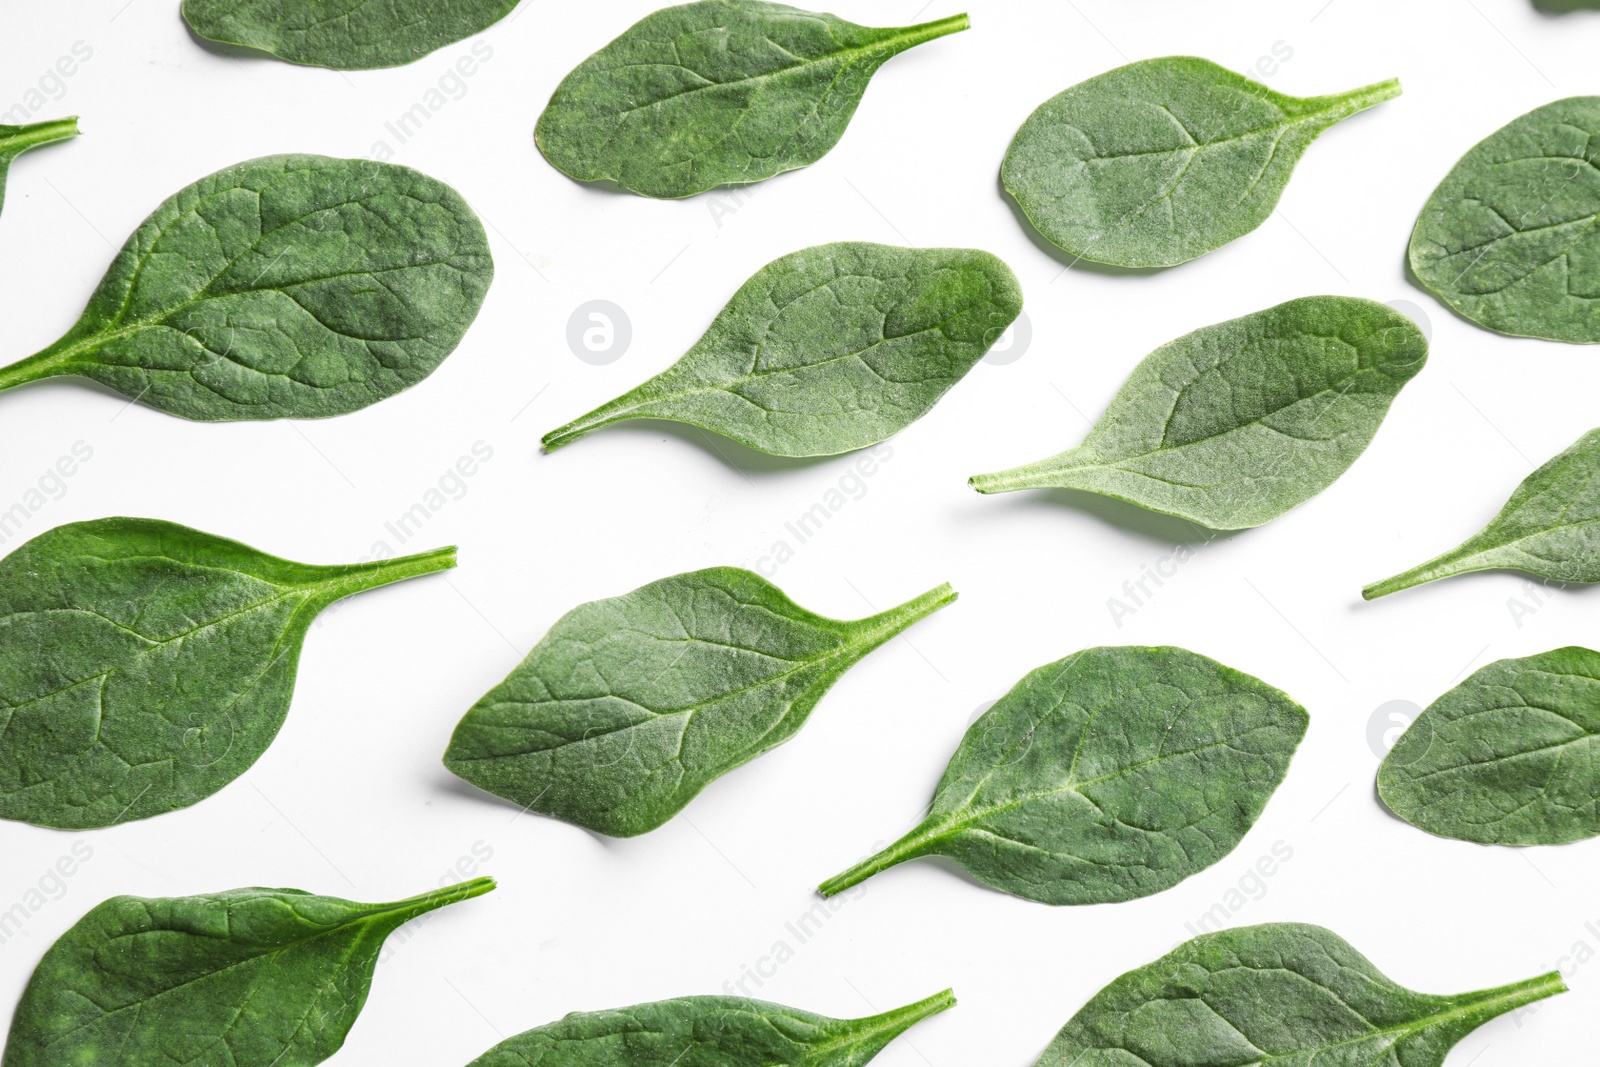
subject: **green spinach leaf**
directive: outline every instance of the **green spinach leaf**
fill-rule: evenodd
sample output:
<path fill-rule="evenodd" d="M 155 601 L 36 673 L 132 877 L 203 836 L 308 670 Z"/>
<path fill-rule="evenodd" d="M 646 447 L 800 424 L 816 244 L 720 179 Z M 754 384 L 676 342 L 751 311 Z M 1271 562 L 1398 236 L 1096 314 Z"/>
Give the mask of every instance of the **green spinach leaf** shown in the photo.
<path fill-rule="evenodd" d="M 444 760 L 454 774 L 519 806 L 613 836 L 634 836 L 664 825 L 712 780 L 792 738 L 833 683 L 865 655 L 957 597 L 947 584 L 889 611 L 856 621 L 837 621 L 808 612 L 753 572 L 724 566 L 666 578 L 616 598 L 585 604 L 564 615 L 512 673 L 471 708 L 455 731 Z"/>
<path fill-rule="evenodd" d="M 761 1001 L 722 996 L 687 997 L 601 1012 L 577 1013 L 508 1039 L 473 1062 L 469 1067 L 652 1067 L 729 1067 L 743 1065 L 767 1067 L 862 1067 L 895 1038 L 916 1023 L 955 1005 L 953 994 L 948 990 L 927 1000 L 869 1018 L 842 1021 Z"/>
<path fill-rule="evenodd" d="M 1600 343 L 1600 178 L 1594 144 L 1600 141 L 1600 95 L 1559 100 L 1521 116 L 1475 146 L 1456 165 L 1424 205 L 1410 240 L 1409 262 L 1418 281 L 1449 307 L 1481 326 L 1500 333 L 1571 342 Z"/>
<path fill-rule="evenodd" d="M 79 133 L 76 117 L 21 126 L 0 125 L 0 209 L 3 209 L 6 181 L 10 165 L 20 154 L 31 149 L 76 137 Z"/>
<path fill-rule="evenodd" d="M 196 35 L 216 42 L 256 49 L 298 64 L 326 67 L 341 70 L 362 70 L 406 65 L 446 46 L 483 31 L 509 14 L 518 0 L 241 0 L 183 0 L 182 14 Z"/>
<path fill-rule="evenodd" d="M 755 449 L 783 456 L 833 455 L 881 442 L 921 417 L 984 356 L 1020 312 L 1023 298 L 1016 277 L 1002 261 L 986 252 L 957 249 L 913 249 L 854 242 L 811 247 L 770 262 L 742 286 L 693 348 L 670 368 L 622 396 L 543 437 L 548 452 L 605 425 L 636 418 L 670 419 L 720 433 Z"/>
<path fill-rule="evenodd" d="M 310 566 L 273 557 L 234 541 L 155 519 L 112 518 L 57 526 L 0 560 L 0 817 L 64 829 L 97 829 L 190 806 L 223 788 L 250 767 L 277 736 L 291 699 L 301 646 L 313 618 L 336 599 L 456 565 L 454 547 L 387 561 L 338 566 Z"/>
<path fill-rule="evenodd" d="M 1600 776 L 1595 773 L 1595 753 L 1600 750 L 1600 653 L 1581 647 L 1568 647 L 1525 658 L 1501 660 L 1484 667 L 1430 705 L 1407 730 L 1382 763 L 1376 780 L 1379 795 L 1392 812 L 1411 824 L 1438 836 L 1487 844 L 1522 845 L 1559 844 L 1600 836 Z"/>
<path fill-rule="evenodd" d="M 948 856 L 987 886 L 1054 906 L 1126 901 L 1165 890 L 1226 857 L 1250 829 L 1284 776 L 1309 723 L 1306 711 L 1279 690 L 1207 658 L 1178 648 L 1103 647 L 1086 650 L 1032 671 L 969 728 L 943 776 L 926 819 L 896 843 L 819 887 L 824 896 L 833 896 L 904 860 L 931 855 Z"/>
<path fill-rule="evenodd" d="M 1514 569 L 1556 581 L 1600 582 L 1600 451 L 1600 429 L 1593 430 L 1529 475 L 1517 488 L 1497 516 L 1485 528 L 1458 547 L 1398 575 L 1363 588 L 1362 596 L 1369 600 L 1452 575 L 1491 569 Z"/>
<path fill-rule="evenodd" d="M 2 1067 L 61 1067 L 68 1064 L 101 1067 L 312 1067 L 338 1052 L 365 1003 L 384 939 L 405 922 L 444 906 L 482 895 L 494 889 L 493 879 L 483 878 L 392 904 L 365 904 L 288 889 L 251 888 L 178 898 L 115 897 L 94 908 L 49 949 L 30 979 L 12 1022 Z"/>
<path fill-rule="evenodd" d="M 726 184 L 757 182 L 816 162 L 838 143 L 876 71 L 898 52 L 969 27 L 966 14 L 906 28 L 868 28 L 835 17 L 759 0 L 702 0 L 653 12 L 577 67 L 561 82 L 537 124 L 534 138 L 549 163 L 579 181 L 606 181 L 647 197 L 682 198 Z"/>
<path fill-rule="evenodd" d="M 1079 259 L 1133 268 L 1166 267 L 1192 260 L 1254 230 L 1270 216 L 1302 154 L 1321 133 L 1341 120 L 1401 94 L 1399 82 L 1391 80 L 1341 94 L 1306 98 L 1287 96 L 1208 61 L 1191 57 L 1169 57 L 1135 62 L 1087 80 L 1046 101 L 1019 129 L 1001 170 L 1003 185 L 1044 238 Z"/>
<path fill-rule="evenodd" d="M 1055 1067 L 1144 1063 L 1161 1067 L 1234 1064 L 1402 1065 L 1406 1067 L 1441 1067 L 1454 1044 L 1490 1019 L 1567 990 L 1558 972 L 1499 988 L 1452 996 L 1423 995 L 1394 983 L 1336 934 L 1320 927 L 1291 923 L 1273 923 L 1202 934 L 1154 962 L 1126 973 L 1104 988 L 1067 1023 L 1036 1063 L 1036 1067 Z"/>
<path fill-rule="evenodd" d="M 223 170 L 183 190 L 163 204 L 127 241 L 73 329 L 47 350 L 0 370 L 0 390 L 58 375 L 87 377 L 147 405 L 190 419 L 206 421 L 329 417 L 366 407 L 422 381 L 456 347 L 479 311 L 494 271 L 483 227 L 468 205 L 450 187 L 408 168 L 368 161 L 293 155 L 257 159 Z"/>
<path fill-rule="evenodd" d="M 1425 364 L 1428 342 L 1409 318 L 1382 304 L 1349 297 L 1318 296 L 1298 299 L 1253 314 L 1197 330 L 1159 348 L 1140 363 L 1081 445 L 1051 458 L 998 473 L 975 476 L 969 483 L 982 494 L 1037 488 L 1068 488 L 1109 496 L 1222 531 L 1253 527 L 1274 519 L 1330 486 L 1366 450 L 1398 392 Z"/>

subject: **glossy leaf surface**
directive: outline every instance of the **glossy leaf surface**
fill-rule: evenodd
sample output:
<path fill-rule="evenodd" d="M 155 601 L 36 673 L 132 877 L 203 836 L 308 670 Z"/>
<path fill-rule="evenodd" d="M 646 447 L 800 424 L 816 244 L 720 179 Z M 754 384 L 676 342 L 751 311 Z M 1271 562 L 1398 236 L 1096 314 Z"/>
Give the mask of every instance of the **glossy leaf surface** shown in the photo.
<path fill-rule="evenodd" d="M 253 765 L 276 736 L 290 705 L 302 642 L 315 615 L 338 599 L 393 582 L 455 566 L 454 547 L 382 562 L 316 567 L 272 557 L 246 545 L 172 523 L 151 519 L 110 518 L 59 526 L 28 542 L 0 562 L 0 817 L 65 829 L 96 828 L 141 819 L 194 804 L 218 791 Z"/>
<path fill-rule="evenodd" d="M 1177 648 L 1106 647 L 1086 650 L 1031 672 L 971 726 L 949 764 L 925 820 L 896 843 L 819 888 L 831 897 L 898 863 L 920 856 L 947 855 L 985 884 L 1015 895 L 1056 905 L 1125 901 L 1162 891 L 1220 860 L 1240 842 L 1281 782 L 1309 723 L 1306 711 L 1279 690 L 1200 655 Z"/>
<path fill-rule="evenodd" d="M 624 596 L 585 604 L 564 616 L 511 674 L 473 707 L 457 727 L 444 760 L 450 771 L 519 806 L 613 836 L 632 836 L 657 828 L 688 804 L 711 780 L 792 738 L 833 683 L 860 658 L 957 597 L 947 584 L 892 610 L 857 621 L 835 621 L 807 611 L 753 572 L 725 567 L 692 572 L 652 583 Z"/>

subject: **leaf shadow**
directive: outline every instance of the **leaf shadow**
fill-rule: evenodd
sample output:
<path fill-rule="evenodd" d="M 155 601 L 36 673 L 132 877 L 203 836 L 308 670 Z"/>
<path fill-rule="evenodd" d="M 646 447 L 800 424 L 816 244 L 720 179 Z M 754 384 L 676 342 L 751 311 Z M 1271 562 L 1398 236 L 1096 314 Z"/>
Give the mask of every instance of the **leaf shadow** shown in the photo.
<path fill-rule="evenodd" d="M 1007 206 L 1027 237 L 1037 248 L 1069 269 L 1110 276 L 1152 276 L 1174 269 L 1170 267 L 1133 268 L 1095 262 L 1072 254 L 1053 243 L 1040 233 L 1015 199 L 1005 188 L 1002 177 L 996 173 L 996 185 L 1000 198 Z"/>
<path fill-rule="evenodd" d="M 1085 491 L 1063 488 L 1045 488 L 993 495 L 1004 499 L 989 504 L 990 510 L 1015 512 L 1019 510 L 1059 512 L 1065 510 L 1076 511 L 1148 542 L 1166 547 L 1176 544 L 1208 544 L 1231 539 L 1245 530 L 1225 531 L 1213 530 L 1191 520 L 1155 512 L 1121 500 Z"/>
<path fill-rule="evenodd" d="M 741 475 L 769 475 L 810 470 L 851 455 L 860 449 L 837 455 L 791 457 L 768 454 L 742 444 L 734 440 L 689 424 L 667 420 L 633 419 L 604 428 L 606 433 L 656 437 L 664 436 L 687 444 L 715 457 Z"/>
<path fill-rule="evenodd" d="M 1548 16 L 1562 16 L 1578 11 L 1600 11 L 1600 0 L 1532 0 L 1533 9 L 1540 14 Z"/>

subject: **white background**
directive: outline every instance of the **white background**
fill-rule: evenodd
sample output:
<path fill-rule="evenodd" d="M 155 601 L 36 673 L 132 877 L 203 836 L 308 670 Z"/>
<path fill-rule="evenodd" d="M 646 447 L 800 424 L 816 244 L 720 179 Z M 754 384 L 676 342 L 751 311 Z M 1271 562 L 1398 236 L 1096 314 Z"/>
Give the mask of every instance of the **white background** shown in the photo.
<path fill-rule="evenodd" d="M 367 157 L 376 147 L 459 188 L 487 222 L 499 272 L 482 315 L 459 350 L 426 382 L 371 409 L 326 422 L 191 424 L 67 380 L 0 395 L 0 511 L 81 440 L 94 454 L 29 520 L 24 537 L 70 521 L 122 514 L 169 518 L 311 563 L 459 543 L 461 568 L 346 601 L 310 632 L 288 724 L 259 764 L 213 799 L 153 820 L 82 835 L 0 824 L 0 911 L 20 902 L 77 842 L 94 854 L 0 949 L 0 1011 L 9 1012 L 40 954 L 87 909 L 112 894 L 178 895 L 250 885 L 287 885 L 369 901 L 427 890 L 476 849 L 502 888 L 424 924 L 383 963 L 339 1065 L 462 1065 L 500 1039 L 566 1013 L 724 989 L 760 966 L 760 997 L 839 1016 L 869 1014 L 954 986 L 961 1003 L 884 1052 L 883 1067 L 1025 1066 L 1103 983 L 1165 952 L 1218 903 L 1236 924 L 1295 919 L 1332 927 L 1397 980 L 1428 992 L 1457 993 L 1566 966 L 1574 992 L 1468 1036 L 1451 1067 L 1590 1062 L 1600 967 L 1575 962 L 1600 952 L 1600 841 L 1521 851 L 1426 837 L 1382 811 L 1373 792 L 1372 716 L 1388 700 L 1427 704 L 1477 664 L 1597 639 L 1594 589 L 1538 590 L 1509 573 L 1460 578 L 1365 605 L 1359 588 L 1456 544 L 1492 516 L 1522 476 L 1599 422 L 1600 355 L 1578 346 L 1502 338 L 1458 320 L 1405 279 L 1403 253 L 1417 209 L 1460 154 L 1511 118 L 1553 99 L 1593 91 L 1600 14 L 1543 15 L 1523 0 L 971 1 L 974 29 L 896 57 L 878 75 L 841 145 L 818 164 L 739 194 L 665 203 L 581 187 L 544 164 L 530 138 L 536 117 L 563 73 L 655 6 L 655 0 L 531 1 L 479 39 L 493 55 L 460 83 L 447 79 L 469 40 L 400 70 L 344 74 L 222 53 L 193 39 L 171 0 L 3 1 L 0 28 L 0 110 L 19 102 L 80 41 L 94 52 L 34 118 L 82 115 L 83 138 L 27 154 L 14 166 L 0 231 L 0 353 L 21 358 L 69 328 L 121 241 L 165 196 L 240 159 L 290 150 Z M 926 417 L 891 441 L 892 457 L 774 577 L 802 605 L 840 618 L 867 615 L 950 580 L 962 599 L 851 670 L 792 743 L 725 777 L 659 832 L 620 842 L 515 810 L 454 780 L 438 762 L 458 717 L 570 607 L 694 567 L 756 564 L 858 458 L 790 463 L 654 423 L 612 428 L 544 457 L 538 436 L 672 363 L 747 276 L 781 253 L 839 239 L 987 248 L 1012 264 L 1026 291 L 1033 343 L 1010 365 L 981 364 Z M 1307 705 L 1313 725 L 1284 785 L 1234 854 L 1168 892 L 1130 904 L 1056 909 L 998 895 L 934 861 L 912 862 L 872 880 L 803 945 L 785 928 L 817 903 L 810 887 L 912 825 L 973 713 L 1030 669 L 1088 645 L 1177 643 L 1264 678 Z M 1432 320 L 1431 364 L 1405 389 L 1370 449 L 1335 486 L 1270 526 L 1213 540 L 1185 524 L 1063 493 L 978 497 L 964 479 L 1074 445 L 1142 355 L 1188 330 L 1315 292 L 1412 301 Z M 1399 75 L 1405 94 L 1328 132 L 1308 151 L 1275 215 L 1256 232 L 1189 265 L 1143 277 L 1069 269 L 1023 230 L 996 181 L 1008 139 L 1034 107 L 1066 86 L 1130 60 L 1189 52 L 1246 71 L 1276 48 L 1293 54 L 1262 79 L 1283 92 L 1321 95 Z M 632 346 L 607 367 L 578 360 L 565 339 L 573 310 L 601 298 L 631 317 Z M 494 454 L 403 547 L 386 529 L 480 441 Z M 902 24 L 955 14 L 954 0 L 839 0 L 833 10 L 863 23 Z M 1194 555 L 1118 625 L 1106 603 L 1182 542 Z M 444 80 L 444 106 L 404 145 L 386 128 Z M 1268 880 L 1248 877 L 1276 843 L 1293 853 Z"/>

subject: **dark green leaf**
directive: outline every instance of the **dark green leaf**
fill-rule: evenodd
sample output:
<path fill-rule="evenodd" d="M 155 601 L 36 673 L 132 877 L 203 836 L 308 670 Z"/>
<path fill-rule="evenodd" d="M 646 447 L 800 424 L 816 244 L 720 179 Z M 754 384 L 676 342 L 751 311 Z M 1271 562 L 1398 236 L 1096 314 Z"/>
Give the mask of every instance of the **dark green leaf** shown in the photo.
<path fill-rule="evenodd" d="M 792 738 L 833 683 L 866 654 L 957 597 L 947 584 L 892 610 L 857 621 L 836 621 L 808 612 L 755 573 L 725 566 L 659 580 L 620 597 L 585 604 L 564 616 L 511 674 L 473 707 L 457 727 L 444 760 L 451 772 L 520 806 L 613 836 L 633 836 L 657 828 L 688 804 L 711 780 Z"/>
<path fill-rule="evenodd" d="M 456 565 L 454 547 L 387 561 L 341 566 L 309 566 L 269 556 L 240 543 L 156 519 L 113 518 L 64 525 L 39 535 L 0 563 L 0 817 L 71 830 L 113 825 L 189 806 L 215 793 L 248 769 L 268 747 L 283 723 L 292 695 L 300 649 L 310 623 L 323 608 L 345 596 Z"/>
<path fill-rule="evenodd" d="M 1428 342 L 1409 318 L 1384 305 L 1357 298 L 1321 296 L 1297 299 L 1260 312 L 1197 330 L 1157 349 L 1139 364 L 1082 444 L 1056 456 L 1007 471 L 971 478 L 972 487 L 984 493 L 1055 487 L 1094 492 L 1222 530 L 1255 527 L 1276 518 L 1331 485 L 1367 448 L 1399 390 L 1425 365 Z"/>
<path fill-rule="evenodd" d="M 11 162 L 25 151 L 52 143 L 69 139 L 78 136 L 77 119 L 73 117 L 22 126 L 0 125 L 0 208 L 3 208 L 7 175 Z"/>
<path fill-rule="evenodd" d="M 874 73 L 891 57 L 919 44 L 969 28 L 966 14 L 907 28 L 868 28 L 823 14 L 759 0 L 704 0 L 653 12 L 573 70 L 557 88 L 535 129 L 536 144 L 553 166 L 579 181 L 608 181 L 635 193 L 660 198 L 682 198 L 725 184 L 756 182 L 818 161 L 840 140 Z"/>
<path fill-rule="evenodd" d="M 240 0 L 183 0 L 183 15 L 196 34 L 212 41 L 262 50 L 294 63 L 357 71 L 409 64 L 438 49 L 481 32 L 509 14 L 518 0 Z"/>
<path fill-rule="evenodd" d="M 831 897 L 898 863 L 920 856 L 948 855 L 985 884 L 1015 895 L 1055 905 L 1126 901 L 1160 892 L 1221 860 L 1241 841 L 1283 779 L 1309 721 L 1305 710 L 1280 691 L 1202 656 L 1177 648 L 1104 647 L 1080 652 L 1030 673 L 968 729 L 940 783 L 927 818 L 899 841 L 819 888 Z"/>
<path fill-rule="evenodd" d="M 325 417 L 357 410 L 397 393 L 427 377 L 459 343 L 482 303 L 494 272 L 485 233 L 469 206 L 449 187 L 408 168 L 368 161 L 297 155 L 268 157 L 239 164 L 199 181 L 168 200 L 129 238 L 74 329 L 45 351 L 0 370 L 0 389 L 59 375 L 84 376 L 165 412 L 203 421 Z"/>
<path fill-rule="evenodd" d="M 1600 429 L 1593 430 L 1529 475 L 1517 488 L 1501 511 L 1485 528 L 1458 547 L 1412 569 L 1363 589 L 1362 596 L 1368 600 L 1453 575 L 1489 569 L 1516 569 L 1555 581 L 1600 582 Z"/>
<path fill-rule="evenodd" d="M 958 249 L 912 249 L 865 243 L 839 243 L 806 248 L 769 263 L 744 284 L 693 348 L 669 369 L 615 400 L 543 437 L 549 451 L 603 426 L 637 417 L 680 421 L 725 435 L 755 449 L 784 456 L 833 455 L 881 442 L 921 417 L 982 358 L 1021 311 L 1022 295 L 1016 277 L 1002 261 L 986 252 Z"/>
<path fill-rule="evenodd" d="M 1600 96 L 1559 100 L 1517 118 L 1466 153 L 1426 202 L 1410 239 L 1410 266 L 1420 283 L 1451 308 L 1477 324 L 1500 333 L 1572 342 L 1600 343 L 1600 237 L 1600 165 L 1595 146 L 1600 140 Z"/>
<path fill-rule="evenodd" d="M 1003 165 L 1002 182 L 1043 237 L 1078 258 L 1126 267 L 1175 266 L 1210 252 L 1257 228 L 1272 212 L 1300 157 L 1320 134 L 1339 121 L 1400 94 L 1399 82 L 1391 80 L 1337 95 L 1303 98 L 1287 96 L 1203 59 L 1168 56 L 1129 64 L 1078 84 L 1041 105 L 1018 131 Z"/>
<path fill-rule="evenodd" d="M 287 889 L 243 889 L 179 898 L 113 897 L 92 910 L 50 948 L 36 969 L 13 1018 L 2 1067 L 313 1067 L 338 1051 L 363 1008 L 384 939 L 405 922 L 449 904 L 483 895 L 495 887 L 486 877 L 393 904 L 369 905 Z"/>
<path fill-rule="evenodd" d="M 1567 990 L 1557 972 L 1495 989 L 1453 996 L 1422 995 L 1393 983 L 1335 933 L 1316 926 L 1276 922 L 1201 935 L 1154 962 L 1124 974 L 1102 990 L 1066 1024 L 1034 1067 L 1213 1067 L 1275 1064 L 1349 1067 L 1442 1067 L 1451 1048 L 1476 1028 L 1495 1017 Z"/>
<path fill-rule="evenodd" d="M 856 1020 L 839 1020 L 760 1001 L 731 997 L 689 997 L 600 1012 L 570 1014 L 560 1021 L 533 1029 L 503 1042 L 467 1067 L 756 1067 L 861 1067 L 910 1026 L 956 1004 L 948 990 L 924 1001 L 880 1015 Z"/>
<path fill-rule="evenodd" d="M 1438 699 L 1410 726 L 1382 763 L 1376 780 L 1380 797 L 1396 815 L 1431 834 L 1479 843 L 1514 845 L 1562 844 L 1600 835 L 1600 777 L 1594 759 L 1600 737 L 1600 653 L 1581 647 L 1568 647 L 1525 658 L 1501 660 L 1484 667 Z"/>

